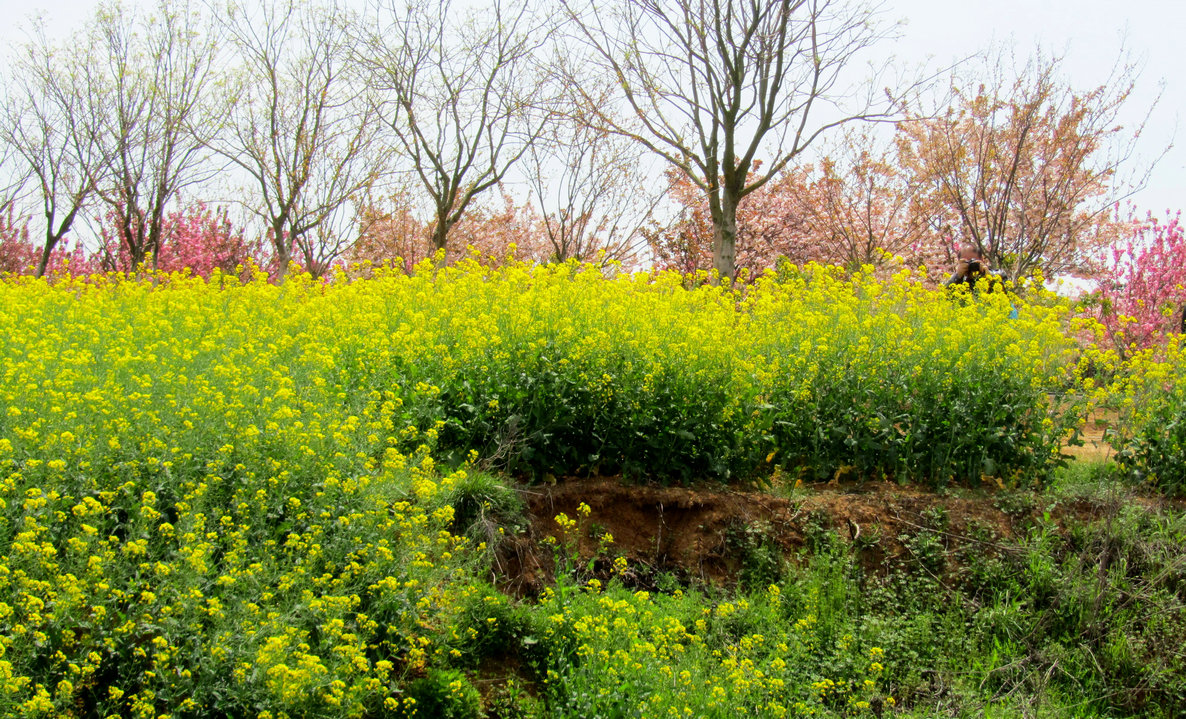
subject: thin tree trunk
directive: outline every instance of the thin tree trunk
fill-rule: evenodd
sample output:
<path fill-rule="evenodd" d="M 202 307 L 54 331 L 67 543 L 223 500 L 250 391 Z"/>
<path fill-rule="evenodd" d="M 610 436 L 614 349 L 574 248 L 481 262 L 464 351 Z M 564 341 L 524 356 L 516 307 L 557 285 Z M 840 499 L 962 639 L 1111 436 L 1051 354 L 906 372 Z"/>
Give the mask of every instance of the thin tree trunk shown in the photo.
<path fill-rule="evenodd" d="M 710 201 L 710 207 L 714 228 L 714 240 L 713 255 L 714 267 L 721 278 L 734 279 L 736 270 L 737 208 L 738 201 L 723 187 L 719 201 Z"/>
<path fill-rule="evenodd" d="M 275 283 L 279 285 L 283 283 L 286 277 L 291 258 L 287 253 L 282 251 L 278 253 L 277 262 L 277 266 L 275 278 Z"/>
<path fill-rule="evenodd" d="M 285 234 L 283 228 L 283 222 L 278 222 L 273 224 L 272 230 L 273 236 L 273 245 L 276 251 L 276 269 L 275 280 L 276 284 L 282 284 L 286 277 L 292 256 L 292 244 L 289 238 Z"/>
<path fill-rule="evenodd" d="M 161 250 L 161 239 L 162 231 L 161 222 L 159 217 L 154 217 L 150 226 L 149 235 L 147 245 L 152 254 L 152 270 L 155 272 L 159 267 L 159 258 Z"/>
<path fill-rule="evenodd" d="M 448 212 L 438 212 L 436 220 L 433 228 L 432 243 L 434 255 L 439 252 L 445 251 L 445 255 L 442 264 L 448 264 L 447 246 L 448 234 L 452 226 L 449 221 Z"/>
<path fill-rule="evenodd" d="M 37 278 L 43 277 L 46 273 L 50 257 L 60 238 L 54 236 L 48 230 L 46 236 L 46 240 L 41 252 L 35 274 Z"/>

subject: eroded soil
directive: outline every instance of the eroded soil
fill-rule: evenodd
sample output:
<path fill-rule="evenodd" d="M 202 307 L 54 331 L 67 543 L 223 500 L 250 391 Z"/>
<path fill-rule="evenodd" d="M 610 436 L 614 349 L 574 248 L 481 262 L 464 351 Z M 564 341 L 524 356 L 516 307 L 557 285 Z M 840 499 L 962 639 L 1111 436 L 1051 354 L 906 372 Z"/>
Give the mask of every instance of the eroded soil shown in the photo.
<path fill-rule="evenodd" d="M 1108 513 L 1107 501 L 1097 498 L 1055 500 L 1033 493 L 986 488 L 945 493 L 887 482 L 807 485 L 793 490 L 749 491 L 718 486 L 681 487 L 626 483 L 617 478 L 589 478 L 521 489 L 531 521 L 528 531 L 504 543 L 497 564 L 498 579 L 505 589 L 519 596 L 534 596 L 553 580 L 554 551 L 547 538 L 564 539 L 555 518 L 562 513 L 581 522 L 577 535 L 581 563 L 593 562 L 595 575 L 608 575 L 613 557 L 624 556 L 631 566 L 627 578 L 643 588 L 663 573 L 688 583 L 727 586 L 735 583 L 749 548 L 758 540 L 778 549 L 787 560 L 802 559 L 812 537 L 831 532 L 852 545 L 861 564 L 874 573 L 913 559 L 909 538 L 925 531 L 940 540 L 950 570 L 962 551 L 1011 552 L 1015 540 L 1038 520 L 1057 523 L 1090 521 Z M 1129 496 L 1124 501 L 1161 505 L 1164 498 Z M 613 544 L 602 550 L 601 536 L 612 533 Z M 589 506 L 589 516 L 582 518 L 578 508 L 583 502 Z"/>

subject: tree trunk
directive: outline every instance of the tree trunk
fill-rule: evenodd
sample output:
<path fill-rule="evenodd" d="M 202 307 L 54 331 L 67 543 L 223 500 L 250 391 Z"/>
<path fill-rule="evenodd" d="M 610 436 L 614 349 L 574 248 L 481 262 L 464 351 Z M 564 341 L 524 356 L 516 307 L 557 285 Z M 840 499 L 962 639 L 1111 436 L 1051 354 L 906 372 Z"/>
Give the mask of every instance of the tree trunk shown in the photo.
<path fill-rule="evenodd" d="M 282 284 L 285 280 L 291 258 L 288 254 L 282 251 L 277 254 L 277 266 L 275 276 L 275 282 L 277 285 Z"/>
<path fill-rule="evenodd" d="M 449 227 L 447 215 L 443 215 L 439 212 L 433 230 L 432 242 L 434 253 L 447 249 L 447 242 Z"/>
<path fill-rule="evenodd" d="M 145 259 L 146 253 L 143 222 L 134 219 L 133 212 L 138 213 L 130 203 L 121 211 L 119 221 L 123 234 L 122 241 L 126 244 L 129 254 L 129 265 L 126 269 L 130 272 L 138 270 Z"/>
<path fill-rule="evenodd" d="M 43 277 L 48 268 L 48 263 L 54 249 L 68 233 L 77 214 L 81 210 L 81 205 L 75 204 L 54 230 L 54 213 L 52 208 L 47 210 L 45 214 L 46 220 L 45 241 L 36 271 L 36 277 Z"/>
<path fill-rule="evenodd" d="M 159 258 L 161 250 L 162 226 L 162 219 L 154 213 L 154 216 L 149 227 L 149 234 L 147 242 L 147 247 L 152 255 L 152 271 L 157 271 L 159 267 Z"/>
<path fill-rule="evenodd" d="M 449 210 L 438 210 L 436 220 L 432 229 L 432 248 L 434 265 L 436 253 L 445 252 L 439 267 L 443 267 L 449 265 L 449 260 L 447 252 L 449 232 L 456 223 L 460 213 L 453 215 L 451 221 Z"/>
<path fill-rule="evenodd" d="M 35 273 L 35 277 L 40 278 L 44 276 L 47 270 L 49 260 L 56 245 L 60 238 L 54 237 L 48 232 L 46 240 L 41 253 Z"/>
<path fill-rule="evenodd" d="M 276 252 L 276 266 L 275 283 L 280 285 L 284 282 L 292 256 L 292 243 L 283 228 L 283 221 L 272 224 L 272 239 L 274 248 Z"/>
<path fill-rule="evenodd" d="M 721 188 L 719 201 L 714 197 L 710 198 L 710 210 L 714 227 L 713 263 L 720 278 L 734 279 L 736 270 L 737 209 L 738 201 L 726 188 Z"/>

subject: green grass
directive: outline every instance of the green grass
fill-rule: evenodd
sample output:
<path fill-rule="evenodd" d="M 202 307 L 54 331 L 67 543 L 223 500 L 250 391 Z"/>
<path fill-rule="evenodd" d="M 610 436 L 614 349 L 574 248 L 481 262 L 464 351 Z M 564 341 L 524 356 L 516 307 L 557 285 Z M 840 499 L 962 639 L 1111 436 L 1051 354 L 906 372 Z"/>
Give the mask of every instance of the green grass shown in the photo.
<path fill-rule="evenodd" d="M 943 510 L 924 512 L 924 522 L 897 537 L 910 548 L 909 560 L 892 562 L 879 572 L 863 568 L 845 534 L 819 525 L 802 557 L 773 565 L 760 525 L 738 532 L 729 545 L 744 556 L 743 576 L 734 591 L 689 586 L 658 594 L 634 593 L 613 579 L 600 591 L 584 584 L 589 576 L 575 569 L 539 602 L 520 604 L 518 620 L 538 643 L 531 646 L 538 690 L 545 700 L 537 716 L 660 716 L 691 710 L 695 716 L 775 716 L 780 714 L 830 716 L 914 716 L 1173 717 L 1186 712 L 1186 667 L 1179 644 L 1186 631 L 1186 522 L 1181 511 L 1139 498 L 1109 465 L 1075 465 L 1062 471 L 1054 485 L 1044 492 L 1012 491 L 986 498 L 1015 513 L 1018 538 L 989 552 L 975 542 L 952 550 L 941 539 L 947 520 Z"/>

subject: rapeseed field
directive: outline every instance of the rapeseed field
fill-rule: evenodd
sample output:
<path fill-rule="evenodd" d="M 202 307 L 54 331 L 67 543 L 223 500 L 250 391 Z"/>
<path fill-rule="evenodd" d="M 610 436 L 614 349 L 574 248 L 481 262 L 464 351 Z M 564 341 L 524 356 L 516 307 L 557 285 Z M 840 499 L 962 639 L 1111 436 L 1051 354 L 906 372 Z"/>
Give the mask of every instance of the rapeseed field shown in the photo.
<path fill-rule="evenodd" d="M 479 694 L 467 674 L 483 641 L 519 641 L 541 688 L 516 700 L 564 716 L 780 716 L 881 711 L 895 702 L 882 680 L 885 648 L 829 625 L 827 592 L 807 587 L 790 599 L 777 584 L 740 599 L 634 591 L 615 580 L 564 579 L 529 610 L 515 607 L 482 579 L 490 554 L 454 522 L 456 490 L 484 466 L 528 479 L 611 472 L 676 482 L 753 480 L 777 472 L 815 480 L 843 472 L 933 485 L 1043 482 L 1118 370 L 1114 357 L 1093 347 L 1065 303 L 1001 291 L 974 297 L 923 288 L 906 269 L 887 279 L 812 266 L 771 272 L 745 287 L 720 287 L 670 273 L 616 273 L 582 265 L 484 267 L 469 261 L 408 275 L 380 270 L 321 282 L 297 276 L 281 285 L 217 275 L 208 281 L 179 274 L 0 281 L 0 712 L 8 716 L 478 716 Z M 1161 427 L 1151 400 L 1182 365 L 1175 345 L 1171 355 L 1139 357 L 1122 390 L 1133 417 Z"/>

